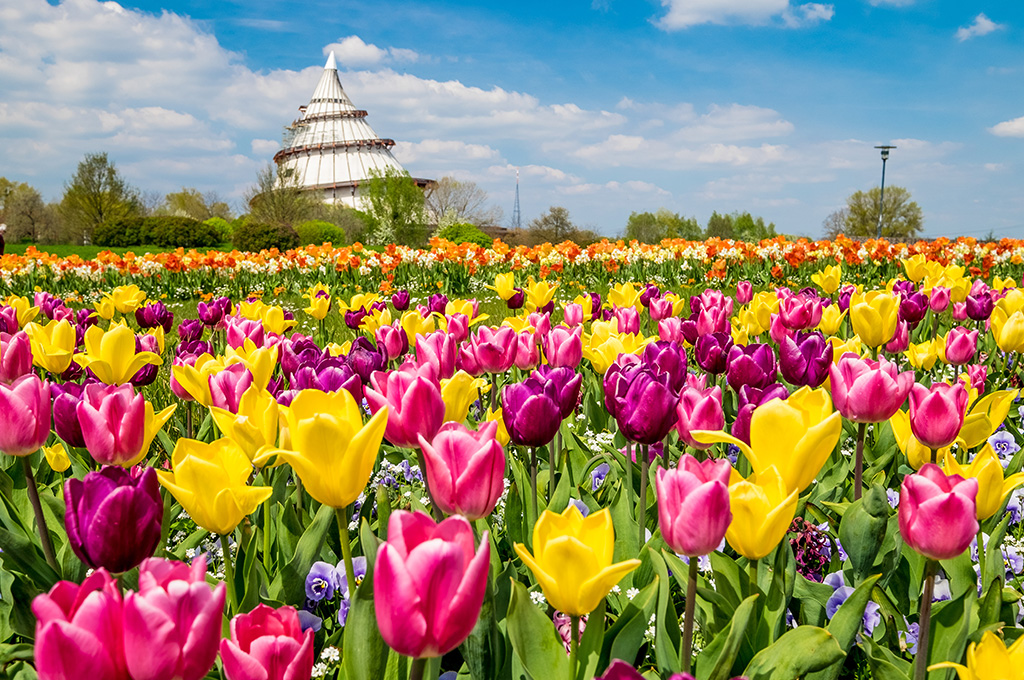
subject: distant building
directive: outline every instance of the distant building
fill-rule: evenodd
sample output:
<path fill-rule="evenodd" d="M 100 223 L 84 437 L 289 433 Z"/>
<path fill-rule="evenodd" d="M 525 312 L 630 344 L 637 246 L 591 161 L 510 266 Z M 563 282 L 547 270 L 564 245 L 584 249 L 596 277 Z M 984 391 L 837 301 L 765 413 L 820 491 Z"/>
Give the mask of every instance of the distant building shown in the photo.
<path fill-rule="evenodd" d="M 286 128 L 281 150 L 273 158 L 282 170 L 293 169 L 301 187 L 319 194 L 326 203 L 341 203 L 354 208 L 361 208 L 360 185 L 368 180 L 373 171 L 383 175 L 389 168 L 404 173 L 404 169 L 391 153 L 395 140 L 379 137 L 366 121 L 367 112 L 356 108 L 343 90 L 338 74 L 335 56 L 332 51 L 308 105 L 300 107 L 301 117 Z M 416 183 L 423 188 L 432 181 L 416 178 Z"/>

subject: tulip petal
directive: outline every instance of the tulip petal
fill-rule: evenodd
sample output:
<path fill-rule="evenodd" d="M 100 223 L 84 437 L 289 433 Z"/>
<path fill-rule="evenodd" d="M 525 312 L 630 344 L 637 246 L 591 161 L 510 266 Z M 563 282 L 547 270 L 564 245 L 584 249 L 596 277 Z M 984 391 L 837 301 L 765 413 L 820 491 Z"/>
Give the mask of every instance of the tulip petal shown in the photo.
<path fill-rule="evenodd" d="M 423 647 L 427 633 L 427 623 L 417 585 L 407 569 L 402 557 L 389 542 L 382 545 L 378 553 L 374 574 L 374 601 L 377 624 L 384 641 L 396 652 L 409 656 L 417 656 Z M 389 537 L 395 536 L 389 526 Z"/>

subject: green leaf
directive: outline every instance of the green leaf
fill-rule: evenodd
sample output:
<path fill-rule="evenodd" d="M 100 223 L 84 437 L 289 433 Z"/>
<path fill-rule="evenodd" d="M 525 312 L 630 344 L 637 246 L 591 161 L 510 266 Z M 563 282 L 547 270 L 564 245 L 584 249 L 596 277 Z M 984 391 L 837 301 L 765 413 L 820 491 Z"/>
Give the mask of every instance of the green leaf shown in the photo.
<path fill-rule="evenodd" d="M 649 552 L 653 567 L 659 578 L 659 592 L 657 610 L 655 641 L 655 655 L 657 666 L 661 669 L 667 669 L 672 672 L 681 672 L 681 664 L 678 654 L 680 643 L 680 629 L 678 624 L 679 618 L 674 607 L 667 569 L 664 560 L 651 548 Z"/>
<path fill-rule="evenodd" d="M 978 621 L 974 606 L 977 599 L 976 587 L 949 601 L 939 603 L 933 607 L 931 639 L 929 651 L 929 664 L 950 661 L 960 663 L 965 653 L 970 632 L 977 627 Z"/>
<path fill-rule="evenodd" d="M 631 664 L 635 663 L 638 652 L 644 642 L 644 638 L 648 623 L 657 603 L 660 579 L 656 575 L 650 584 L 641 590 L 625 607 L 615 622 L 605 634 L 599 667 L 604 668 L 614 659 L 621 659 Z"/>
<path fill-rule="evenodd" d="M 508 615 L 506 621 L 509 638 L 516 656 L 529 676 L 533 680 L 564 680 L 569 677 L 569 663 L 563 644 L 554 627 L 552 620 L 531 602 L 526 589 L 521 583 L 513 582 Z"/>
<path fill-rule="evenodd" d="M 592 621 L 594 625 L 587 625 L 578 648 L 578 670 L 576 680 L 590 680 L 596 676 L 601 655 L 605 632 L 604 622 L 606 617 L 606 600 L 602 600 L 598 607 L 588 617 L 588 623 Z"/>
<path fill-rule="evenodd" d="M 862 498 L 852 503 L 844 514 L 839 526 L 839 538 L 848 555 L 854 571 L 854 583 L 859 584 L 871 571 L 876 557 L 885 537 L 889 514 L 889 507 L 884 488 L 879 485 L 874 485 L 865 492 Z"/>
<path fill-rule="evenodd" d="M 305 580 L 310 568 L 319 556 L 329 530 L 332 528 L 335 516 L 334 508 L 321 506 L 312 522 L 302 535 L 298 543 L 293 557 L 278 574 L 270 588 L 270 595 L 273 599 L 297 606 L 303 602 Z"/>
<path fill-rule="evenodd" d="M 845 655 L 834 636 L 824 629 L 810 626 L 800 626 L 787 632 L 770 646 L 756 654 L 743 673 L 751 680 L 792 680 L 803 676 L 811 672 L 821 670 L 842 659 Z"/>
<path fill-rule="evenodd" d="M 726 680 L 732 677 L 732 669 L 742 645 L 752 612 L 755 599 L 760 596 L 755 594 L 744 600 L 736 610 L 730 622 L 699 654 L 696 661 L 696 680 Z"/>
<path fill-rule="evenodd" d="M 862 636 L 860 644 L 866 656 L 873 680 L 908 680 L 913 668 L 910 663 L 898 657 L 886 648 L 880 646 L 867 636 Z"/>
<path fill-rule="evenodd" d="M 855 642 L 857 635 L 863 628 L 863 615 L 871 596 L 872 590 L 879 579 L 881 575 L 875 575 L 861 583 L 840 607 L 828 625 L 827 629 L 835 638 L 842 650 L 847 654 Z M 805 680 L 836 680 L 843 666 L 842 662 L 836 662 L 826 669 L 806 675 Z"/>
<path fill-rule="evenodd" d="M 374 564 L 368 560 L 366 574 L 363 580 L 353 594 L 344 632 L 344 643 L 343 666 L 347 680 L 377 680 L 383 676 L 388 660 L 389 650 L 381 636 L 378 628 L 373 597 Z M 334 510 L 325 506 L 321 510 L 327 509 L 333 517 Z M 319 511 L 313 525 L 321 518 Z M 299 585 L 304 585 L 304 574 Z"/>

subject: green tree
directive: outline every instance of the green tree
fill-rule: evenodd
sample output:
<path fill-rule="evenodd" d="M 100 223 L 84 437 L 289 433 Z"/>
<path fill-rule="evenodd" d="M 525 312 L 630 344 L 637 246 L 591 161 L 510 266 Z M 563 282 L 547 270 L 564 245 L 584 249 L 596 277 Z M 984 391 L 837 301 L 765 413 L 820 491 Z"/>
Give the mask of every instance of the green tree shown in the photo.
<path fill-rule="evenodd" d="M 279 226 L 291 226 L 314 218 L 319 206 L 319 201 L 301 187 L 296 173 L 293 168 L 282 168 L 269 164 L 258 171 L 256 184 L 246 192 L 245 198 L 249 208 L 249 214 L 254 222 Z"/>
<path fill-rule="evenodd" d="M 773 238 L 777 235 L 774 223 L 765 224 L 763 217 L 754 218 L 749 212 L 740 213 L 736 212 L 731 215 L 732 223 L 732 238 L 750 242 L 756 242 L 766 239 Z"/>
<path fill-rule="evenodd" d="M 60 212 L 66 223 L 70 236 L 77 242 L 87 242 L 96 227 L 103 223 L 142 215 L 142 206 L 138 190 L 128 185 L 105 153 L 87 154 L 79 164 L 75 174 L 66 186 L 60 205 Z"/>
<path fill-rule="evenodd" d="M 625 235 L 626 241 L 635 240 L 645 243 L 657 243 L 666 238 L 672 239 L 679 238 L 693 240 L 702 238 L 702 231 L 695 218 L 685 218 L 664 208 L 660 208 L 656 213 L 646 212 L 641 213 L 633 212 L 628 219 Z"/>
<path fill-rule="evenodd" d="M 59 239 L 60 219 L 54 206 L 45 204 L 39 192 L 28 184 L 20 183 L 4 200 L 2 221 L 8 225 L 6 237 L 9 242 L 56 243 Z"/>
<path fill-rule="evenodd" d="M 721 215 L 714 211 L 709 219 L 705 235 L 709 238 L 715 237 L 725 239 L 730 239 L 734 238 L 733 223 L 733 217 L 727 214 Z"/>
<path fill-rule="evenodd" d="M 426 242 L 427 229 L 425 215 L 424 194 L 407 172 L 388 167 L 385 172 L 371 171 L 369 182 L 359 190 L 367 218 L 371 242 L 380 245 L 395 243 L 412 246 L 419 246 Z"/>
<path fill-rule="evenodd" d="M 881 235 L 887 239 L 908 240 L 917 237 L 923 228 L 923 215 L 920 206 L 911 199 L 911 194 L 905 187 L 892 186 L 885 189 Z M 874 238 L 877 233 L 879 218 L 880 189 L 876 186 L 867 192 L 857 191 L 847 199 L 844 232 L 846 236 L 857 239 Z"/>
<path fill-rule="evenodd" d="M 531 239 L 539 243 L 546 242 L 556 244 L 568 240 L 572 240 L 578 230 L 576 226 L 571 220 L 569 212 L 566 208 L 558 206 L 552 206 L 544 213 L 530 222 L 529 227 Z"/>
<path fill-rule="evenodd" d="M 229 221 L 232 219 L 231 210 L 227 203 L 220 200 L 216 193 L 210 192 L 204 195 L 195 188 L 187 188 L 183 187 L 181 191 L 168 193 L 163 200 L 162 204 L 156 209 L 156 214 L 188 217 L 199 221 L 203 221 L 216 217 Z"/>

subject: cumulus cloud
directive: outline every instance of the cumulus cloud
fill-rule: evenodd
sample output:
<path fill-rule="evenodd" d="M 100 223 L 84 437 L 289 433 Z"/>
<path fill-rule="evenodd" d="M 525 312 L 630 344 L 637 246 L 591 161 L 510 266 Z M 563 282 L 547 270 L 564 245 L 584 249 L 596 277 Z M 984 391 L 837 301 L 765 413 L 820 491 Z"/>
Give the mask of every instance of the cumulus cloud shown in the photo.
<path fill-rule="evenodd" d="M 781 20 L 780 26 L 796 28 L 831 20 L 834 14 L 834 8 L 832 4 L 812 3 L 794 5 L 788 0 L 662 0 L 662 5 L 668 8 L 667 13 L 656 22 L 659 27 L 668 31 L 683 29 L 702 24 L 729 25 L 733 24 L 756 25 L 771 24 L 773 20 Z"/>
<path fill-rule="evenodd" d="M 334 51 L 340 68 L 346 68 L 377 65 L 385 63 L 398 62 L 415 62 L 419 60 L 419 54 L 413 50 L 402 48 L 381 48 L 375 45 L 364 42 L 360 37 L 354 35 L 343 38 L 340 42 L 330 44 L 324 47 L 323 52 L 325 56 Z"/>
<path fill-rule="evenodd" d="M 974 19 L 972 23 L 967 26 L 960 27 L 957 31 L 955 35 L 958 41 L 963 42 L 972 38 L 986 35 L 1004 27 L 1004 25 L 996 23 L 991 20 L 983 13 L 979 13 Z"/>
<path fill-rule="evenodd" d="M 1001 122 L 994 126 L 989 128 L 989 132 L 997 136 L 1006 137 L 1024 137 L 1024 116 Z"/>

